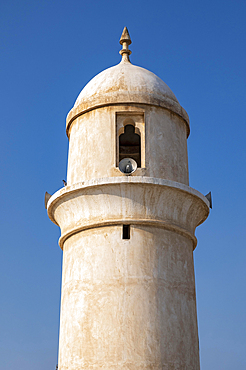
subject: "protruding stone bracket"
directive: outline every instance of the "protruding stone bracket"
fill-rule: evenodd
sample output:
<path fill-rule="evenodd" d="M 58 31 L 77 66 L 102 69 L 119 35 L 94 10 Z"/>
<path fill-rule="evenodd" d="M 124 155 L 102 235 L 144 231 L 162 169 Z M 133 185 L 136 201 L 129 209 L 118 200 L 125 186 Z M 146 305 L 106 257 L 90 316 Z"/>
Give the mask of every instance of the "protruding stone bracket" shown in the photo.
<path fill-rule="evenodd" d="M 47 191 L 45 194 L 44 205 L 45 203 L 45 207 L 47 210 L 47 205 L 49 200 L 51 197 L 51 196 Z"/>

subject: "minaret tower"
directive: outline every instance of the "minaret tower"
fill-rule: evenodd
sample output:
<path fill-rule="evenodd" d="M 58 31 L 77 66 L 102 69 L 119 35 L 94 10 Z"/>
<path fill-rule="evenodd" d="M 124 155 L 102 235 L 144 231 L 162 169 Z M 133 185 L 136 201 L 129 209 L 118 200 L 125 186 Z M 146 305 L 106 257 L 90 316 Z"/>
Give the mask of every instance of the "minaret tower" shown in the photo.
<path fill-rule="evenodd" d="M 49 218 L 61 228 L 60 246 L 63 250 L 63 262 L 59 352 L 59 370 L 110 370 L 142 370 L 147 369 L 164 370 L 200 370 L 193 257 L 193 251 L 196 246 L 195 230 L 209 215 L 209 202 L 201 193 L 189 187 L 187 149 L 187 139 L 190 130 L 188 116 L 168 86 L 152 72 L 134 65 L 129 61 L 131 39 L 126 27 L 120 39 L 122 60 L 119 64 L 100 73 L 84 87 L 67 117 L 66 127 L 69 143 L 67 185 L 52 195 L 47 204 Z M 128 157 L 136 165 L 124 172 L 118 164 Z"/>

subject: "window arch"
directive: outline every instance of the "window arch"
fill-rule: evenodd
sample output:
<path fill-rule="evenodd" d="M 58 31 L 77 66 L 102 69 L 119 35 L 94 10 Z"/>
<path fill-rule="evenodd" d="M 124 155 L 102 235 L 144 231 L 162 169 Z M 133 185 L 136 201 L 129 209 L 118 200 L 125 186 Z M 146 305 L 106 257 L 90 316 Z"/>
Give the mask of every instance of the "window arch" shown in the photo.
<path fill-rule="evenodd" d="M 135 132 L 135 126 L 131 124 L 126 124 L 124 127 L 124 133 L 122 133 L 119 137 L 119 161 L 120 161 L 125 158 L 131 158 L 135 160 L 137 164 L 138 167 L 141 167 L 141 144 L 140 135 Z"/>

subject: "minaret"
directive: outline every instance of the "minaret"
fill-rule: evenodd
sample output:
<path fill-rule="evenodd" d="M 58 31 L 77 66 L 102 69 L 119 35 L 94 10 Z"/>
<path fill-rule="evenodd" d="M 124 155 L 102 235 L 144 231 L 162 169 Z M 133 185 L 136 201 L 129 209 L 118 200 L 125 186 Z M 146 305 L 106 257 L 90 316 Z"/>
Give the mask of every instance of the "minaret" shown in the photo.
<path fill-rule="evenodd" d="M 128 369 L 137 370 L 151 369 L 160 370 L 199 370 L 199 351 L 194 274 L 193 251 L 197 244 L 195 230 L 209 215 L 209 202 L 201 193 L 189 187 L 187 149 L 187 139 L 190 130 L 188 116 L 168 86 L 152 72 L 134 65 L 129 61 L 131 39 L 126 27 L 120 40 L 122 60 L 119 64 L 100 73 L 84 87 L 67 117 L 66 129 L 69 140 L 69 149 L 67 185 L 52 195 L 47 204 L 49 218 L 61 228 L 60 246 L 63 250 L 63 261 L 59 353 L 59 370 L 103 369 L 112 370 Z M 119 164 L 125 157 L 135 161 L 135 171 L 121 172 Z"/>

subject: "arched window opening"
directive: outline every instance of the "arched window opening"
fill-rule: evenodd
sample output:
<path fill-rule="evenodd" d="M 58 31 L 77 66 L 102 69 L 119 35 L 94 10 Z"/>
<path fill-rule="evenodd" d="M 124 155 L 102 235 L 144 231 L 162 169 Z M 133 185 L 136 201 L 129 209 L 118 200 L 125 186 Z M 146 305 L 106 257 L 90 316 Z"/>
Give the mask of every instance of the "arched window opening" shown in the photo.
<path fill-rule="evenodd" d="M 137 164 L 138 167 L 141 167 L 141 146 L 140 135 L 136 134 L 135 131 L 135 127 L 129 124 L 124 127 L 124 133 L 119 136 L 119 161 L 120 161 L 125 158 L 131 158 L 135 160 Z"/>

